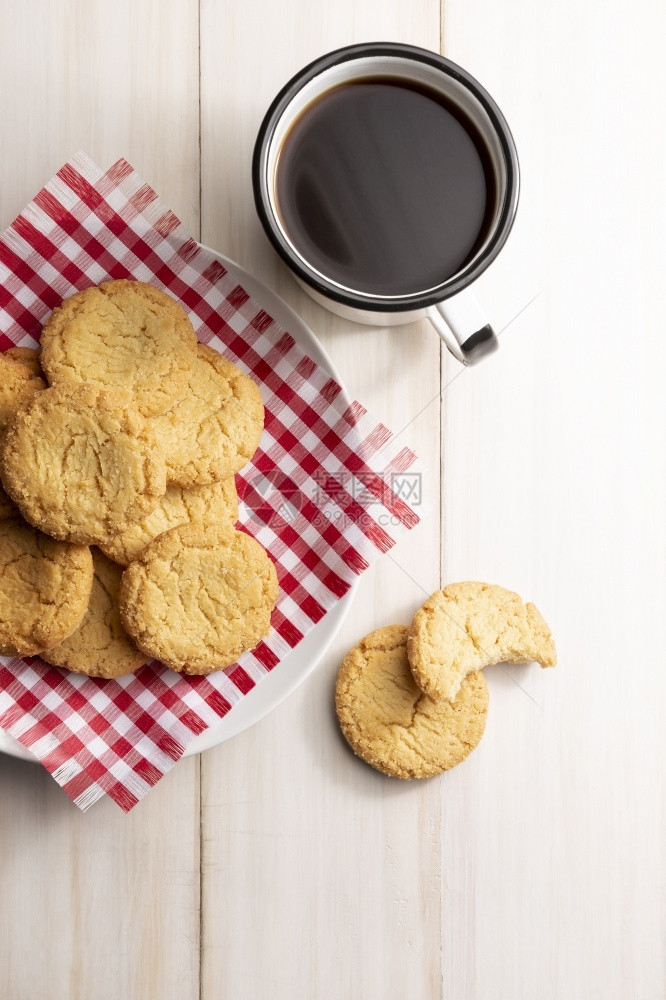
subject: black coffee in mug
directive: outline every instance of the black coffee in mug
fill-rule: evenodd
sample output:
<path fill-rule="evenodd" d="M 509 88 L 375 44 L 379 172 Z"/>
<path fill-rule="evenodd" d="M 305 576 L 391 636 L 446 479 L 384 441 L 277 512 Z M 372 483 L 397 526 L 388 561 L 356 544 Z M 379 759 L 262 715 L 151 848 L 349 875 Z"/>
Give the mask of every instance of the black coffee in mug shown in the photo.
<path fill-rule="evenodd" d="M 279 152 L 275 178 L 276 207 L 286 236 L 309 265 L 336 283 L 360 292 L 384 296 L 408 295 L 434 288 L 458 273 L 477 255 L 490 233 L 497 204 L 496 182 L 490 154 L 475 125 L 456 104 L 434 89 L 402 78 L 366 77 L 335 86 L 306 107 L 287 132 Z"/>
<path fill-rule="evenodd" d="M 520 171 L 514 140 L 502 112 L 483 86 L 464 69 L 437 53 L 398 42 L 368 42 L 325 53 L 295 74 L 276 95 L 260 125 L 252 159 L 252 183 L 256 209 L 266 235 L 306 292 L 325 308 L 354 323 L 405 327 L 427 318 L 453 356 L 467 366 L 497 350 L 498 341 L 487 315 L 474 294 L 474 282 L 499 255 L 510 233 L 519 201 Z"/>

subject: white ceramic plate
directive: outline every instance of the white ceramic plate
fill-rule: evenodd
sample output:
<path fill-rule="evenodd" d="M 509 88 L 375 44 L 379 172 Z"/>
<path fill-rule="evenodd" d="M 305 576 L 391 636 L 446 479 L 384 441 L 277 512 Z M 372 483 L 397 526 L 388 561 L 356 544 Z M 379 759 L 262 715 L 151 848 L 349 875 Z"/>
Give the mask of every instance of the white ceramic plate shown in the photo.
<path fill-rule="evenodd" d="M 358 580 L 346 594 L 304 638 L 294 650 L 266 676 L 223 718 L 193 740 L 186 751 L 185 756 L 196 754 L 214 747 L 246 730 L 265 716 L 291 694 L 317 666 L 339 629 L 349 610 Z M 209 250 L 249 293 L 278 323 L 289 331 L 302 349 L 341 384 L 341 379 L 331 360 L 307 325 L 282 299 L 232 261 L 217 252 Z M 0 752 L 22 759 L 34 761 L 34 756 L 24 747 L 0 729 Z"/>

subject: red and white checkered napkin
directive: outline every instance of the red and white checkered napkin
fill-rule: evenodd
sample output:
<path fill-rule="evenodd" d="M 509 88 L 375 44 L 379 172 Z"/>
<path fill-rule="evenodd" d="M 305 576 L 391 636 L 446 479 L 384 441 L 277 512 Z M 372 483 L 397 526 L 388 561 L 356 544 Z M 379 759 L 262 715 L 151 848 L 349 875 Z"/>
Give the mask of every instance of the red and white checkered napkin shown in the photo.
<path fill-rule="evenodd" d="M 259 382 L 266 409 L 265 429 L 258 452 L 236 481 L 241 502 L 240 524 L 268 550 L 277 567 L 281 591 L 268 638 L 231 668 L 205 678 L 185 678 L 156 663 L 118 680 L 100 681 L 61 671 L 37 660 L 0 659 L 0 726 L 31 750 L 80 808 L 85 809 L 105 793 L 128 812 L 179 759 L 192 739 L 224 715 L 289 652 L 349 588 L 354 579 L 419 521 L 409 492 L 419 474 L 415 455 L 346 395 L 337 382 L 301 351 L 292 338 L 232 279 L 213 256 L 188 236 L 178 220 L 124 159 L 104 173 L 84 155 L 76 155 L 46 186 L 0 238 L 0 350 L 16 344 L 35 346 L 45 317 L 63 298 L 84 287 L 111 278 L 135 278 L 155 284 L 178 298 L 190 315 L 199 339 L 217 348 Z"/>

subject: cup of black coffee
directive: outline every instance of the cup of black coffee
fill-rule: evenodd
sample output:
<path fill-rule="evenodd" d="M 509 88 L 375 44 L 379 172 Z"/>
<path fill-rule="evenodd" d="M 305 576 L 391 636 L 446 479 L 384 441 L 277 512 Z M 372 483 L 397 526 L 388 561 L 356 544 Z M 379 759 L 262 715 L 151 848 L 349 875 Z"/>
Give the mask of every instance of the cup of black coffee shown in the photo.
<path fill-rule="evenodd" d="M 261 125 L 253 156 L 253 185 L 256 208 L 267 235 L 306 291 L 325 307 L 349 319 L 375 325 L 399 325 L 427 315 L 452 353 L 465 364 L 474 363 L 497 346 L 497 338 L 469 286 L 497 256 L 511 230 L 518 202 L 519 168 L 515 145 L 507 123 L 493 99 L 473 77 L 451 61 L 426 50 L 393 42 L 355 45 L 325 55 L 298 72 L 274 99 Z"/>

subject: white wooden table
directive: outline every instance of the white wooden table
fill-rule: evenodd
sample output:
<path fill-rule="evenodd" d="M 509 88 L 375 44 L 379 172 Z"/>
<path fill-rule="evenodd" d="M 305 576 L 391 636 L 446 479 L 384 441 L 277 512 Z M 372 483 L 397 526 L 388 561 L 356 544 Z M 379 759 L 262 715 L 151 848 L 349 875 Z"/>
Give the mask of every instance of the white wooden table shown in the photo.
<path fill-rule="evenodd" d="M 649 3 L 452 0 L 128 0 L 0 0 L 0 225 L 4 227 L 69 154 L 82 147 L 104 166 L 124 154 L 202 240 L 236 259 L 286 298 L 320 336 L 353 393 L 417 449 L 432 473 L 427 488 L 435 513 L 408 542 L 366 574 L 344 629 L 312 678 L 264 722 L 220 749 L 181 763 L 127 818 L 109 801 L 82 816 L 40 767 L 0 759 L 0 996 L 5 1000 L 196 1000 L 278 998 L 412 1000 L 658 1000 L 666 995 L 664 823 L 664 656 L 666 463 L 663 375 L 666 365 L 664 261 L 664 13 Z M 478 287 L 502 335 L 500 353 L 461 376 L 426 325 L 390 330 L 355 328 L 326 314 L 299 290 L 268 246 L 251 206 L 250 159 L 255 132 L 271 97 L 293 72 L 322 52 L 358 40 L 403 40 L 444 52 L 476 74 L 501 104 L 515 132 L 525 181 L 518 223 L 506 249 Z M 558 638 L 560 667 L 544 674 L 535 666 L 488 670 L 492 701 L 484 742 L 465 765 L 440 780 L 404 784 L 384 779 L 352 758 L 337 735 L 331 691 L 340 657 L 361 635 L 383 623 L 407 621 L 426 593 L 456 579 L 485 579 L 513 587 L 542 607 Z"/>

